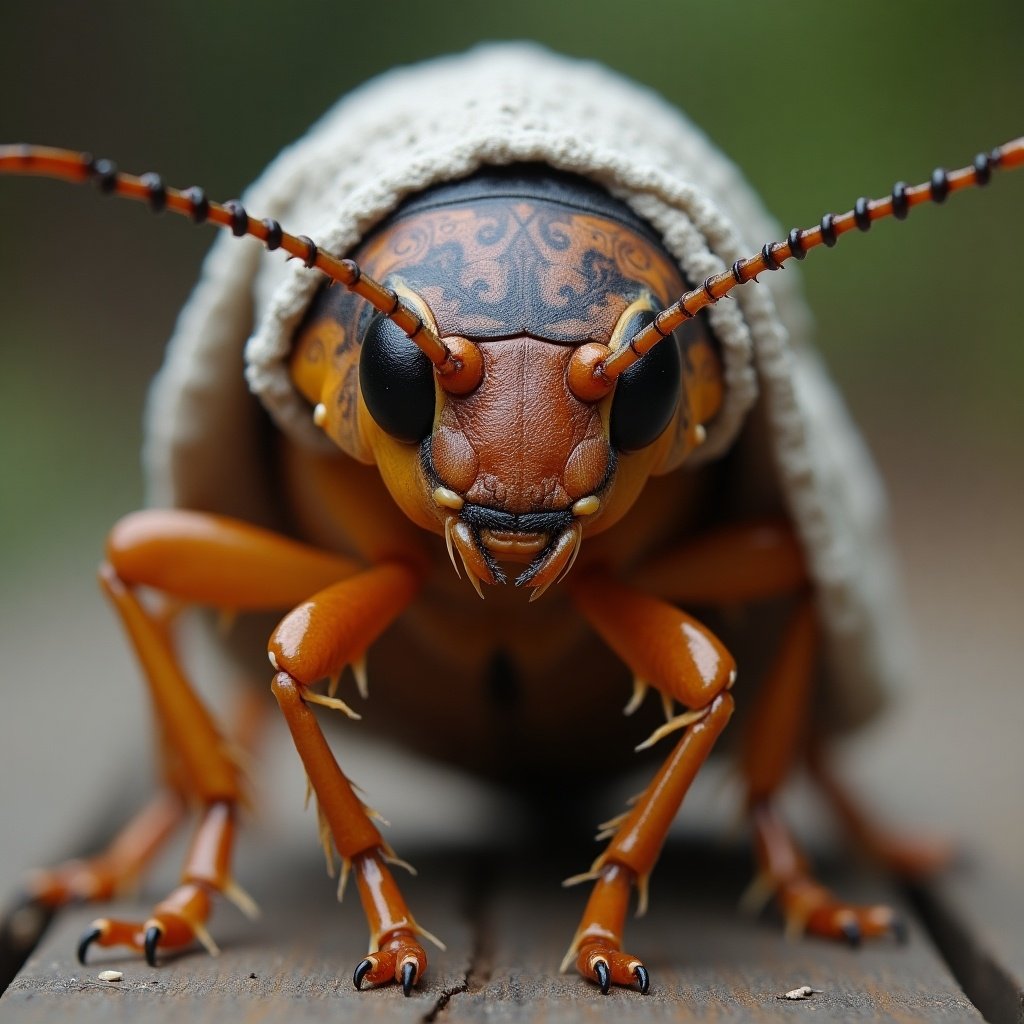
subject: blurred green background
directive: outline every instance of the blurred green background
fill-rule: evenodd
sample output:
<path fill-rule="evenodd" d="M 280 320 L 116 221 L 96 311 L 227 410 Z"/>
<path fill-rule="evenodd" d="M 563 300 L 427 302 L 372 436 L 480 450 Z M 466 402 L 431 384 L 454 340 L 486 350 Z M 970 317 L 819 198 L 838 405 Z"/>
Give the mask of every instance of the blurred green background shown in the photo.
<path fill-rule="evenodd" d="M 533 38 L 572 54 L 591 56 L 649 84 L 688 111 L 741 166 L 781 223 L 807 225 L 829 209 L 846 209 L 860 193 L 883 194 L 895 179 L 923 180 L 937 163 L 959 166 L 977 151 L 1020 133 L 1024 124 L 1024 6 L 1014 0 L 976 5 L 903 2 L 641 3 L 629 14 L 620 2 L 383 4 L 251 2 L 177 2 L 158 8 L 115 2 L 5 4 L 0 23 L 6 57 L 0 66 L 0 138 L 88 149 L 135 171 L 158 169 L 172 184 L 202 183 L 214 197 L 231 198 L 338 96 L 384 68 L 494 38 Z M 39 558 L 74 558 L 80 543 L 141 498 L 135 453 L 145 387 L 212 236 L 170 219 L 154 224 L 143 210 L 60 184 L 22 179 L 0 184 L 3 375 L 0 381 L 0 456 L 4 482 L 0 524 L 6 576 L 39 569 Z M 995 446 L 998 457 L 1010 457 L 1024 425 L 1018 272 L 1024 181 L 1007 178 L 986 193 L 958 197 L 944 209 L 918 211 L 906 225 L 886 224 L 801 267 L 820 325 L 820 343 L 877 445 L 891 429 L 927 431 L 937 472 L 950 446 Z"/>
<path fill-rule="evenodd" d="M 784 226 L 813 224 L 826 210 L 846 210 L 859 194 L 882 195 L 896 179 L 925 181 L 934 165 L 961 166 L 976 153 L 1024 132 L 1024 5 L 1017 0 L 972 4 L 879 0 L 796 0 L 720 3 L 518 0 L 515 4 L 266 2 L 58 3 L 4 3 L 0 19 L 0 138 L 88 149 L 134 171 L 159 170 L 171 184 L 203 184 L 213 197 L 232 198 L 341 94 L 385 68 L 494 38 L 527 38 L 604 62 L 649 84 L 688 111 L 742 168 Z M 1024 706 L 1020 689 L 1024 402 L 1020 256 L 1024 232 L 1024 172 L 972 192 L 812 255 L 799 270 L 819 322 L 820 343 L 895 492 L 896 532 L 908 553 L 914 613 L 925 640 L 921 692 L 868 759 L 877 775 L 911 764 L 912 793 L 888 797 L 900 814 L 912 803 L 968 804 L 964 827 L 983 832 L 977 793 L 1020 802 Z M 212 233 L 62 184 L 14 178 L 0 181 L 0 603 L 6 716 L 0 747 L 5 761 L 45 775 L 40 743 L 60 743 L 59 721 L 91 722 L 87 682 L 111 675 L 133 708 L 142 702 L 90 579 L 108 525 L 143 499 L 137 459 L 144 394 Z M 984 734 L 993 766 L 971 776 L 952 763 L 967 730 Z M 26 816 L 33 803 L 15 774 L 5 770 L 0 803 Z M 52 814 L 66 787 L 66 775 L 35 803 L 53 801 L 37 841 L 66 829 Z M 77 761 L 82 779 L 101 774 L 102 751 Z M 109 633 L 97 642 L 85 625 L 95 613 Z M 40 857 L 34 841 L 12 858 Z M 46 656 L 37 658 L 31 637 L 41 635 Z"/>

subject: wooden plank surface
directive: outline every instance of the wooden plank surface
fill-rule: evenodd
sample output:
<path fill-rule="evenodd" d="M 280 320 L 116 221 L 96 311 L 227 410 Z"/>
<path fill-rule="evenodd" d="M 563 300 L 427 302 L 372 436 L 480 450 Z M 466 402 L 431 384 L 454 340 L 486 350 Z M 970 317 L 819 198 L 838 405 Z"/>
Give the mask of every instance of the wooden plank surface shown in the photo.
<path fill-rule="evenodd" d="M 968 995 L 992 1024 L 1024 1024 L 1024 905 L 1014 884 L 990 869 L 981 872 L 976 866 L 957 869 L 916 894 L 915 902 L 944 956 L 953 969 Z"/>
<path fill-rule="evenodd" d="M 424 1020 L 448 991 L 464 987 L 473 942 L 461 907 L 465 903 L 455 873 L 431 870 L 429 907 L 420 916 L 451 942 L 447 952 L 432 950 L 429 983 L 407 1000 L 395 987 L 372 993 L 355 993 L 350 976 L 366 949 L 366 931 L 353 885 L 340 908 L 334 896 L 334 883 L 325 877 L 322 860 L 304 857 L 262 864 L 261 919 L 251 923 L 226 904 L 218 907 L 212 929 L 223 951 L 215 959 L 197 949 L 163 959 L 155 970 L 137 954 L 93 948 L 85 968 L 73 956 L 79 935 L 97 914 L 96 908 L 71 908 L 63 914 L 0 1001 L 0 1018 L 7 1022 L 73 1020 L 77 1022 L 156 1021 L 335 1021 L 356 1015 L 364 1021 L 408 1022 Z M 113 904 L 102 913 L 130 918 L 147 915 L 151 901 Z M 405 887 L 413 905 L 424 905 L 422 880 L 413 879 Z M 112 985 L 97 978 L 105 968 L 123 972 L 123 980 Z"/>
<path fill-rule="evenodd" d="M 540 876 L 507 880 L 493 892 L 484 923 L 487 940 L 469 991 L 450 1003 L 446 1022 L 558 1020 L 564 1022 L 631 1021 L 773 1021 L 816 1020 L 929 1021 L 982 1019 L 960 990 L 900 895 L 877 881 L 844 874 L 828 880 L 842 893 L 867 902 L 886 901 L 905 911 L 911 921 L 911 940 L 905 947 L 884 940 L 854 951 L 838 944 L 811 939 L 787 941 L 771 915 L 755 922 L 740 915 L 735 906 L 748 876 L 745 862 L 728 855 L 718 863 L 709 851 L 687 856 L 686 849 L 667 852 L 668 862 L 652 881 L 652 908 L 646 919 L 629 924 L 626 940 L 631 952 L 642 955 L 652 975 L 652 990 L 645 999 L 625 990 L 614 990 L 606 999 L 595 998 L 593 988 L 572 975 L 560 976 L 551 971 L 575 925 L 581 901 L 544 898 Z M 804 984 L 816 990 L 813 998 L 796 1003 L 778 997 Z"/>
<path fill-rule="evenodd" d="M 415 914 L 449 943 L 447 953 L 431 952 L 431 969 L 423 987 L 407 1000 L 395 989 L 355 993 L 350 976 L 365 947 L 365 931 L 353 891 L 339 909 L 320 865 L 305 856 L 263 862 L 259 872 L 264 918 L 252 925 L 227 906 L 219 909 L 212 929 L 225 950 L 217 960 L 195 951 L 170 959 L 155 970 L 117 951 L 97 950 L 85 969 L 72 959 L 77 937 L 96 911 L 79 907 L 63 914 L 0 1002 L 0 1018 L 13 1024 L 68 1018 L 78 1021 L 163 1020 L 272 1022 L 329 1020 L 481 1022 L 551 1021 L 793 1021 L 798 1020 L 981 1021 L 902 898 L 880 881 L 844 872 L 828 881 L 855 899 L 893 902 L 909 915 L 911 936 L 906 946 L 883 940 L 856 951 L 818 940 L 785 941 L 776 921 L 744 919 L 735 908 L 749 871 L 746 859 L 729 850 L 673 846 L 667 852 L 652 883 L 652 910 L 646 919 L 629 924 L 628 947 L 646 960 L 653 978 L 650 995 L 615 989 L 607 998 L 576 976 L 556 973 L 586 895 L 581 890 L 561 890 L 557 881 L 573 869 L 577 856 L 540 861 L 528 855 L 498 859 L 482 854 L 415 858 L 421 874 L 405 885 Z M 782 1001 L 777 996 L 801 985 L 810 985 L 817 993 L 805 1002 Z M 117 985 L 99 981 L 97 975 L 107 967 L 123 971 L 125 979 Z M 144 914 L 149 902 L 113 909 L 111 913 Z"/>

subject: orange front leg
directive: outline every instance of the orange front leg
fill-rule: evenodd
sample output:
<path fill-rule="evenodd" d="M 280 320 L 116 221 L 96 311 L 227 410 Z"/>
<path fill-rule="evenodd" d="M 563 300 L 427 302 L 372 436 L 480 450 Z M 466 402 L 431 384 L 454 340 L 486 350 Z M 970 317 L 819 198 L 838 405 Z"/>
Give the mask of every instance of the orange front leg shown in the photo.
<path fill-rule="evenodd" d="M 628 986 L 635 984 L 642 993 L 649 989 L 649 975 L 641 960 L 622 951 L 622 931 L 631 888 L 637 886 L 639 897 L 638 914 L 646 910 L 648 882 L 666 835 L 693 780 L 734 711 L 732 696 L 723 692 L 712 702 L 701 719 L 689 727 L 644 793 L 618 826 L 613 839 L 587 874 L 568 880 L 567 884 L 592 879 L 596 882 L 577 932 L 562 965 L 563 972 L 574 962 L 580 974 L 597 982 L 605 995 L 613 984 Z"/>
<path fill-rule="evenodd" d="M 673 751 L 631 810 L 607 825 L 612 841 L 587 873 L 569 882 L 589 880 L 596 882 L 579 927 L 561 968 L 565 971 L 574 961 L 578 971 L 607 993 L 612 985 L 635 985 L 644 993 L 649 987 L 649 974 L 640 959 L 622 951 L 622 931 L 631 888 L 637 886 L 641 913 L 646 904 L 648 880 L 672 822 L 692 782 L 732 714 L 734 703 L 728 691 L 736 675 L 732 658 L 713 635 L 697 621 L 669 605 L 616 582 L 599 570 L 590 570 L 569 583 L 573 600 L 591 625 L 621 657 L 637 678 L 656 687 L 670 700 L 678 700 L 691 710 L 672 719 L 667 730 L 687 729 Z"/>
<path fill-rule="evenodd" d="M 307 702 L 331 705 L 352 714 L 341 702 L 313 693 L 311 683 L 331 676 L 358 657 L 412 600 L 419 588 L 419 578 L 411 568 L 399 563 L 385 563 L 329 588 L 298 607 L 281 621 L 269 643 L 270 658 L 279 671 L 272 686 L 317 799 L 322 841 L 332 866 L 334 849 L 343 861 L 339 894 L 349 874 L 354 872 L 370 930 L 370 954 L 357 965 L 352 979 L 358 989 L 365 981 L 375 985 L 399 982 L 407 996 L 426 970 L 427 957 L 418 937 L 432 937 L 419 926 L 408 909 L 385 862 L 399 862 L 338 765 Z"/>
<path fill-rule="evenodd" d="M 109 918 L 96 919 L 81 938 L 78 949 L 79 960 L 84 964 L 89 949 L 94 943 L 103 946 L 125 945 L 143 951 L 149 966 L 155 966 L 158 945 L 168 948 L 182 948 L 197 939 L 212 956 L 220 951 L 205 926 L 211 911 L 211 894 L 222 892 L 250 917 L 256 917 L 259 911 L 254 901 L 232 878 L 230 870 L 236 827 L 236 801 L 222 800 L 209 803 L 203 810 L 200 825 L 193 839 L 185 864 L 180 885 L 155 906 L 151 916 L 143 923 Z"/>
<path fill-rule="evenodd" d="M 665 596 L 697 604 L 737 604 L 793 595 L 795 603 L 774 660 L 755 695 L 741 746 L 741 770 L 747 785 L 747 801 L 754 827 L 759 876 L 751 889 L 750 903 L 774 897 L 791 932 L 804 931 L 857 943 L 862 935 L 899 934 L 903 928 L 889 907 L 860 907 L 844 902 L 814 880 L 806 860 L 775 805 L 776 794 L 808 747 L 818 748 L 809 720 L 820 645 L 818 617 L 803 554 L 792 527 L 779 520 L 719 527 L 689 541 L 639 570 L 634 578 Z M 823 784 L 853 833 L 867 845 L 879 835 L 832 778 L 820 771 Z M 901 853 L 915 862 L 927 861 L 929 847 L 911 843 L 889 848 L 895 861 Z"/>
<path fill-rule="evenodd" d="M 181 669 L 164 615 L 143 603 L 135 588 L 152 587 L 174 603 L 202 603 L 227 612 L 288 606 L 312 592 L 355 571 L 355 563 L 236 520 L 193 512 L 153 510 L 131 514 L 116 525 L 108 538 L 108 563 L 102 567 L 99 580 L 119 615 L 144 670 L 156 714 L 165 781 L 178 803 L 195 802 L 204 810 L 179 886 L 144 923 L 96 919 L 83 937 L 78 950 L 83 960 L 91 945 L 127 945 L 143 951 L 153 964 L 158 943 L 165 948 L 183 947 L 197 937 L 212 951 L 215 947 L 205 928 L 213 893 L 222 891 L 249 913 L 255 909 L 251 899 L 231 880 L 230 867 L 237 807 L 242 794 L 241 774 L 217 725 Z M 107 852 L 104 886 L 111 890 L 140 870 L 173 825 L 165 808 L 142 820 Z"/>

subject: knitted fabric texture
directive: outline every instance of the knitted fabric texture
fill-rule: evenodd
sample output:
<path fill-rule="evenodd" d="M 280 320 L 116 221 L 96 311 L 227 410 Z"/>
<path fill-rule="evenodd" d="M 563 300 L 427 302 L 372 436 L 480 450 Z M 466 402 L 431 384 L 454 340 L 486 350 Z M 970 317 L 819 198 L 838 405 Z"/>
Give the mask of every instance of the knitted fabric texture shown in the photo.
<path fill-rule="evenodd" d="M 566 59 L 525 43 L 492 46 L 388 73 L 344 98 L 302 139 L 284 151 L 243 198 L 248 209 L 312 236 L 324 250 L 344 256 L 405 199 L 434 184 L 466 177 L 481 166 L 537 162 L 588 177 L 625 202 L 657 231 L 689 281 L 700 282 L 780 234 L 734 166 L 684 117 L 657 96 L 595 64 Z M 724 408 L 710 427 L 699 457 L 712 458 L 730 448 L 755 402 L 763 403 L 775 475 L 808 553 L 822 611 L 831 668 L 829 698 L 835 721 L 849 726 L 869 716 L 905 668 L 902 622 L 884 526 L 884 501 L 873 467 L 816 357 L 807 347 L 808 316 L 792 273 L 768 274 L 709 310 L 712 327 L 723 348 L 727 390 Z M 286 367 L 293 335 L 322 277 L 263 254 L 258 246 L 222 236 L 207 258 L 200 283 L 183 311 L 148 406 L 146 459 L 152 503 L 220 511 L 261 522 L 274 522 L 272 494 L 263 457 L 254 393 L 284 433 L 300 444 L 319 447 L 330 444 L 312 423 L 309 406 L 291 385 Z"/>

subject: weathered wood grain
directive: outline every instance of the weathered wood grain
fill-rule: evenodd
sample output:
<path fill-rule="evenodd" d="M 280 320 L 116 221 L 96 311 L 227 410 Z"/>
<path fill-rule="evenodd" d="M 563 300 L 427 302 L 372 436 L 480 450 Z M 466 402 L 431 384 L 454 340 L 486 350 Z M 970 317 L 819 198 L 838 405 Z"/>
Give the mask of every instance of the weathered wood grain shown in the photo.
<path fill-rule="evenodd" d="M 653 881 L 651 914 L 628 927 L 629 945 L 652 969 L 652 992 L 647 996 L 620 990 L 605 997 L 575 975 L 559 976 L 556 968 L 574 929 L 586 893 L 557 885 L 579 857 L 417 857 L 420 876 L 405 885 L 414 912 L 449 943 L 448 953 L 433 952 L 426 985 L 407 1001 L 396 989 L 355 993 L 350 973 L 365 949 L 365 932 L 354 891 L 339 909 L 319 864 L 304 858 L 263 863 L 260 873 L 264 917 L 253 926 L 227 906 L 218 910 L 213 929 L 225 952 L 216 960 L 192 951 L 151 970 L 138 957 L 98 949 L 85 969 L 72 960 L 76 938 L 95 911 L 81 907 L 64 914 L 0 1002 L 0 1018 L 13 1024 L 68 1018 L 78 1021 L 163 1020 L 271 1022 L 329 1020 L 478 1022 L 559 1021 L 727 1021 L 864 1020 L 897 1022 L 983 1019 L 959 988 L 909 909 L 912 941 L 904 947 L 885 940 L 856 951 L 816 940 L 785 941 L 776 921 L 741 918 L 735 906 L 747 876 L 746 860 L 733 852 L 674 846 L 667 851 Z M 880 881 L 847 874 L 829 880 L 845 893 L 862 900 L 904 902 Z M 777 996 L 804 983 L 818 991 L 803 1002 L 782 1002 Z M 108 966 L 125 973 L 119 985 L 98 981 L 97 974 Z M 146 902 L 111 912 L 145 913 Z"/>
<path fill-rule="evenodd" d="M 992 1024 L 1024 1024 L 1024 905 L 1015 886 L 990 869 L 980 870 L 975 866 L 957 870 L 922 888 L 916 895 L 915 901 L 943 954 L 957 975 L 968 995 Z"/>
<path fill-rule="evenodd" d="M 429 983 L 406 1000 L 399 989 L 357 993 L 352 986 L 352 971 L 366 951 L 366 931 L 354 884 L 340 907 L 320 861 L 295 858 L 263 865 L 260 899 L 263 916 L 253 924 L 228 905 L 219 906 L 211 928 L 223 950 L 215 959 L 198 950 L 162 959 L 159 968 L 149 968 L 140 956 L 116 950 L 92 949 L 86 968 L 73 958 L 78 936 L 97 913 L 95 907 L 66 910 L 0 1001 L 0 1019 L 11 1022 L 70 1020 L 78 1022 L 158 1021 L 222 1022 L 363 1020 L 397 1022 L 419 1021 L 429 1016 L 446 992 L 464 987 L 473 942 L 462 909 L 465 901 L 457 874 L 423 862 L 430 881 L 404 880 L 408 897 L 427 927 L 449 940 L 449 952 L 432 951 Z M 146 916 L 151 902 L 115 904 L 102 912 L 114 916 Z M 97 975 L 107 968 L 124 973 L 120 983 L 101 982 Z"/>
<path fill-rule="evenodd" d="M 911 940 L 905 947 L 884 940 L 857 950 L 813 939 L 787 941 L 771 916 L 759 921 L 741 916 L 735 906 L 746 879 L 746 863 L 725 852 L 719 860 L 711 850 L 698 853 L 669 848 L 652 882 L 652 908 L 646 918 L 628 925 L 627 948 L 644 959 L 652 974 L 652 991 L 645 997 L 619 989 L 600 999 L 593 987 L 574 976 L 553 973 L 571 935 L 586 894 L 569 891 L 561 895 L 546 889 L 537 873 L 503 879 L 480 912 L 486 938 L 467 992 L 450 1001 L 445 1022 L 557 1020 L 566 1024 L 605 1021 L 848 1021 L 981 1021 L 981 1017 L 964 995 L 898 893 L 878 881 L 845 875 L 830 880 L 841 893 L 867 902 L 886 901 L 906 911 L 911 924 Z M 816 995 L 799 1002 L 779 1000 L 779 995 L 803 985 L 812 986 Z"/>

